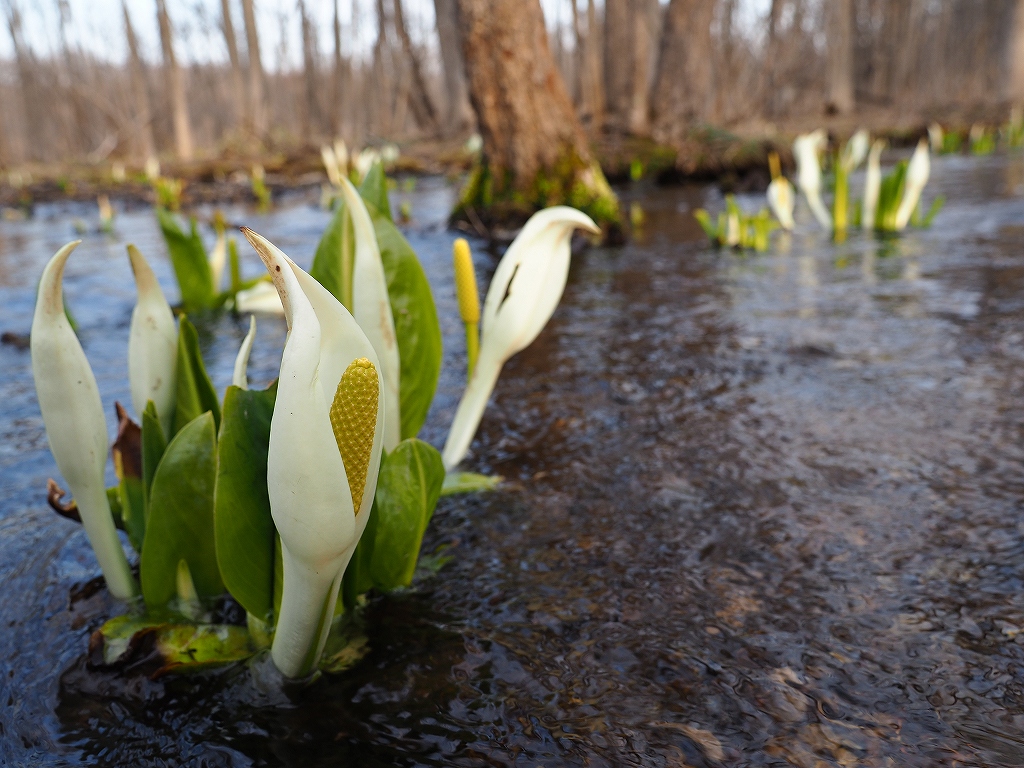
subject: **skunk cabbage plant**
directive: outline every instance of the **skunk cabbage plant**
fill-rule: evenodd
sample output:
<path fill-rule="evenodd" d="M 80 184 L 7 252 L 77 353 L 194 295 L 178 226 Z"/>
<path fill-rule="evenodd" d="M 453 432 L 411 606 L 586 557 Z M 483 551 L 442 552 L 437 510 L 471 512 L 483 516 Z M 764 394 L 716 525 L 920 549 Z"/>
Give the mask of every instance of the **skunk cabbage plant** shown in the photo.
<path fill-rule="evenodd" d="M 793 152 L 797 167 L 797 184 L 800 190 L 805 196 L 813 214 L 823 228 L 832 230 L 832 219 L 821 199 L 821 171 L 819 155 L 828 142 L 825 132 L 820 129 L 811 133 L 798 136 L 793 145 Z"/>
<path fill-rule="evenodd" d="M 577 227 L 596 234 L 600 231 L 590 217 L 573 208 L 557 205 L 534 214 L 504 254 L 495 271 L 484 302 L 479 355 L 449 432 L 442 455 L 445 467 L 450 470 L 460 462 L 467 452 L 504 363 L 512 356 L 532 343 L 552 316 L 566 285 L 570 260 L 570 239 Z"/>
<path fill-rule="evenodd" d="M 795 205 L 795 198 L 793 188 L 788 179 L 782 175 L 780 159 L 777 153 L 773 152 L 769 156 L 769 164 L 772 180 L 769 184 L 766 195 L 769 207 L 783 229 L 792 230 L 795 225 L 793 216 Z"/>

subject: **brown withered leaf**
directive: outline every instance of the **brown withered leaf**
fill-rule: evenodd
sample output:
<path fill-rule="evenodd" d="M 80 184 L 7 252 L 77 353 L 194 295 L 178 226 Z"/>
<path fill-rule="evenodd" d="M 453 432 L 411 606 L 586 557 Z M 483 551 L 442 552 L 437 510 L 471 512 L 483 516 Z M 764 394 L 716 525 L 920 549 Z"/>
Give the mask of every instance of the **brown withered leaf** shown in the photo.
<path fill-rule="evenodd" d="M 47 479 L 47 501 L 52 509 L 65 518 L 81 523 L 80 515 L 76 504 L 73 500 L 65 505 L 62 501 L 67 492 L 60 487 L 53 478 Z"/>
<path fill-rule="evenodd" d="M 125 477 L 134 478 L 142 478 L 141 427 L 133 421 L 119 402 L 115 402 L 115 409 L 118 422 L 118 429 L 117 436 L 112 446 L 112 451 L 116 473 L 119 480 Z"/>

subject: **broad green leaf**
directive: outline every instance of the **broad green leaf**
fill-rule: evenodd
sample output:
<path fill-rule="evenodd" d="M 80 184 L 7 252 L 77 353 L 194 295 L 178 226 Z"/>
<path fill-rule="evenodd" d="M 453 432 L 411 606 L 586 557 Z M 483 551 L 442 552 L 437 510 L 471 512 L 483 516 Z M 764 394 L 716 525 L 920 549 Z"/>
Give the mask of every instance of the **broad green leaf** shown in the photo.
<path fill-rule="evenodd" d="M 188 311 L 213 307 L 216 303 L 216 292 L 206 250 L 197 230 L 195 218 L 191 218 L 189 235 L 183 232 L 175 215 L 163 208 L 159 207 L 155 210 L 176 276 L 181 294 L 182 305 Z"/>
<path fill-rule="evenodd" d="M 393 221 L 387 190 L 387 179 L 382 162 L 375 162 L 359 187 L 360 196 L 370 207 L 371 213 L 377 212 L 389 221 Z"/>
<path fill-rule="evenodd" d="M 108 619 L 96 633 L 102 643 L 90 642 L 90 655 L 92 663 L 109 665 L 126 660 L 135 643 L 131 642 L 141 633 L 146 633 L 165 625 L 164 620 L 151 617 L 127 614 Z"/>
<path fill-rule="evenodd" d="M 436 506 L 445 477 L 445 471 L 439 452 L 424 441 L 410 439 L 402 442 L 382 461 L 375 502 L 377 514 L 371 569 L 374 585 L 381 589 L 388 590 L 410 585 L 414 573 L 424 533 Z"/>
<path fill-rule="evenodd" d="M 141 553 L 144 541 L 146 520 L 145 505 L 145 497 L 142 478 L 126 477 L 122 478 L 118 486 L 118 494 L 121 505 L 124 524 L 131 545 L 135 551 Z"/>
<path fill-rule="evenodd" d="M 439 321 L 429 283 L 415 253 L 400 232 L 390 220 L 378 214 L 372 216 L 387 279 L 389 296 L 395 326 L 400 359 L 400 390 L 401 440 L 416 437 L 425 420 L 436 390 L 441 368 L 442 352 L 442 339 Z"/>
<path fill-rule="evenodd" d="M 352 274 L 354 258 L 354 228 L 344 202 L 339 202 L 333 217 L 324 232 L 316 250 L 310 271 L 311 275 L 344 305 L 351 311 L 352 304 L 351 295 Z"/>
<path fill-rule="evenodd" d="M 196 671 L 244 660 L 253 655 L 255 649 L 251 645 L 246 627 L 231 625 L 206 625 L 170 624 L 155 628 L 155 649 L 164 664 L 153 677 L 172 672 L 185 672 Z"/>
<path fill-rule="evenodd" d="M 267 461 L 271 424 L 277 389 L 276 381 L 265 391 L 245 390 L 230 385 L 226 392 L 217 448 L 218 461 L 214 516 L 217 563 L 226 588 L 248 613 L 263 621 L 269 621 L 273 611 L 275 534 L 267 486 Z"/>
<path fill-rule="evenodd" d="M 142 416 L 142 471 L 146 516 L 147 521 L 149 514 L 149 501 L 152 482 L 167 445 L 165 436 L 157 414 L 154 402 L 150 400 L 147 404 Z"/>
<path fill-rule="evenodd" d="M 214 532 L 214 489 L 216 477 L 216 426 L 212 413 L 203 413 L 180 430 L 168 445 L 154 476 L 150 497 L 150 509 L 140 568 L 143 597 L 148 608 L 153 611 L 162 611 L 177 594 L 178 563 L 183 560 L 187 563 L 197 595 L 202 599 L 219 595 L 225 590 L 217 567 Z"/>
<path fill-rule="evenodd" d="M 445 475 L 440 495 L 445 496 L 483 491 L 491 491 L 496 489 L 503 479 L 500 475 L 491 476 L 469 472 L 450 472 Z"/>
<path fill-rule="evenodd" d="M 174 423 L 175 433 L 206 411 L 212 412 L 216 425 L 220 420 L 220 410 L 216 391 L 206 371 L 199 346 L 197 330 L 187 318 L 183 315 L 180 320 L 177 361 L 176 409 Z"/>

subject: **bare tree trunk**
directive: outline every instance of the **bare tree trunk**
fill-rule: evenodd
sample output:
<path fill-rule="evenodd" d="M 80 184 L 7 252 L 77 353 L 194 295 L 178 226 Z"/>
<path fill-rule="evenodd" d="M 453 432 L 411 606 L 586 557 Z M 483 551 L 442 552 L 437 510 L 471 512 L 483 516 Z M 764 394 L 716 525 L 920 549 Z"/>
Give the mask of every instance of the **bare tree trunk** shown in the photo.
<path fill-rule="evenodd" d="M 447 137 L 452 137 L 469 129 L 473 122 L 472 108 L 469 102 L 457 17 L 456 0 L 434 0 L 435 13 L 444 77 L 446 101 L 442 129 Z"/>
<path fill-rule="evenodd" d="M 42 133 L 45 119 L 43 112 L 36 74 L 37 64 L 32 53 L 25 44 L 22 34 L 22 20 L 20 10 L 13 0 L 6 2 L 8 27 L 14 49 L 20 89 L 23 102 L 24 126 L 24 142 L 25 154 L 28 159 L 44 159 L 39 147 L 45 143 L 45 137 Z"/>
<path fill-rule="evenodd" d="M 333 67 L 332 98 L 329 106 L 330 120 L 330 127 L 334 137 L 340 137 L 343 131 L 343 121 L 345 112 L 346 92 L 348 84 L 349 75 L 342 52 L 342 44 L 341 25 L 338 0 L 334 0 L 333 8 L 334 12 L 333 25 Z"/>
<path fill-rule="evenodd" d="M 827 110 L 839 114 L 849 114 L 854 108 L 854 11 L 852 0 L 831 0 L 829 4 L 829 34 L 827 39 L 828 49 L 828 87 Z"/>
<path fill-rule="evenodd" d="M 461 210 L 484 209 L 498 221 L 520 220 L 540 206 L 571 202 L 605 223 L 618 221 L 618 204 L 591 152 L 551 53 L 539 0 L 458 0 L 470 97 L 476 112 L 484 145 L 482 159 L 463 195 Z"/>
<path fill-rule="evenodd" d="M 782 10 L 785 0 L 771 0 L 768 22 L 767 42 L 765 52 L 765 58 L 762 69 L 762 103 L 765 114 L 770 117 L 774 117 L 777 110 L 777 101 L 776 96 L 779 48 L 779 24 Z"/>
<path fill-rule="evenodd" d="M 128 65 L 135 117 L 132 135 L 133 150 L 136 158 L 143 161 L 155 155 L 155 143 L 153 135 L 152 116 L 145 66 L 139 54 L 136 36 L 125 0 L 121 0 L 129 58 Z"/>
<path fill-rule="evenodd" d="M 265 88 L 265 78 L 260 53 L 258 29 L 257 28 L 253 0 L 241 0 L 247 45 L 249 70 L 249 96 L 250 100 L 249 113 L 251 120 L 250 129 L 256 138 L 260 140 L 264 140 L 267 130 L 267 118 Z"/>
<path fill-rule="evenodd" d="M 165 0 L 157 0 L 157 13 L 168 94 L 171 101 L 172 117 L 177 157 L 182 160 L 191 160 L 193 155 L 193 143 L 183 74 L 177 63 L 173 47 L 173 33 L 165 2 Z"/>
<path fill-rule="evenodd" d="M 298 6 L 300 17 L 302 37 L 304 75 L 304 106 L 302 118 L 303 126 L 303 141 L 310 142 L 317 138 L 320 132 L 320 110 L 318 97 L 317 76 L 316 69 L 318 56 L 316 48 L 316 32 L 313 21 L 308 14 L 303 0 L 299 0 Z"/>
<path fill-rule="evenodd" d="M 628 127 L 631 104 L 632 68 L 632 54 L 631 47 L 633 34 L 629 0 L 605 0 L 604 13 L 604 85 L 606 117 L 606 126 L 621 131 Z"/>
<path fill-rule="evenodd" d="M 221 0 L 221 26 L 229 56 L 231 75 L 231 89 L 235 120 L 243 119 L 245 122 L 249 122 L 248 107 L 236 35 L 233 23 L 230 5 L 230 0 Z"/>
<path fill-rule="evenodd" d="M 395 29 L 400 41 L 411 75 L 411 81 L 408 93 L 409 103 L 415 120 L 420 129 L 434 135 L 438 134 L 439 126 L 436 110 L 431 100 L 418 55 L 413 46 L 405 24 L 402 0 L 393 0 Z"/>
<path fill-rule="evenodd" d="M 634 0 L 631 10 L 633 35 L 632 56 L 631 99 L 628 124 L 629 131 L 635 135 L 647 135 L 650 130 L 650 96 L 653 37 L 651 26 L 651 2 L 647 0 Z M 657 0 L 653 3 L 657 7 Z"/>
<path fill-rule="evenodd" d="M 604 86 L 602 75 L 602 56 L 601 43 L 602 39 L 599 19 L 597 13 L 595 0 L 588 0 L 587 11 L 586 70 L 586 80 L 588 84 L 586 100 L 591 129 L 596 134 L 604 128 L 606 110 Z"/>
<path fill-rule="evenodd" d="M 1006 86 L 1006 98 L 1015 106 L 1024 108 L 1024 0 L 1016 0 L 1012 18 L 1012 24 L 1009 35 L 1008 46 L 1008 60 Z"/>
<path fill-rule="evenodd" d="M 691 127 L 707 118 L 712 94 L 712 43 L 711 28 L 715 7 L 715 0 L 671 0 L 667 9 L 653 99 L 654 115 L 654 134 L 660 140 L 670 143 L 679 143 Z"/>

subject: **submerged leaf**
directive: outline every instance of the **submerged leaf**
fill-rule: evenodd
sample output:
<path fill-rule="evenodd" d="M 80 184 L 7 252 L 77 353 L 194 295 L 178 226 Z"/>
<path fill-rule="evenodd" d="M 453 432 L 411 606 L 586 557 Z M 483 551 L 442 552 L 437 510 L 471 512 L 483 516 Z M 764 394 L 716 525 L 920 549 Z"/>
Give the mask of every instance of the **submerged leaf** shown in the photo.
<path fill-rule="evenodd" d="M 491 476 L 470 472 L 448 472 L 445 477 L 440 495 L 445 496 L 483 491 L 491 491 L 496 489 L 503 480 L 502 476 Z"/>

